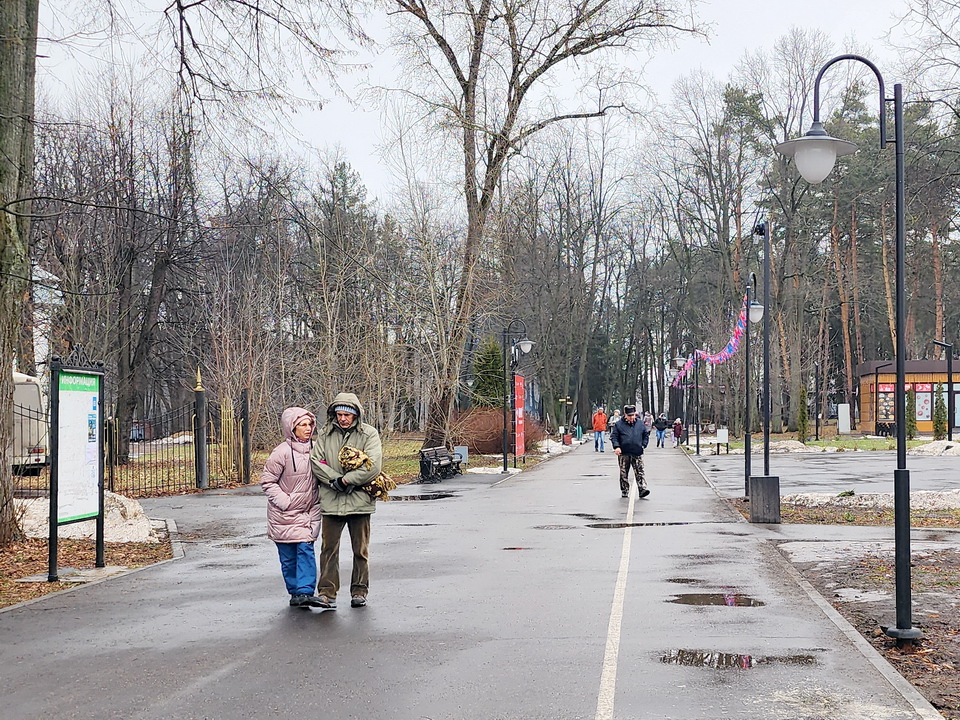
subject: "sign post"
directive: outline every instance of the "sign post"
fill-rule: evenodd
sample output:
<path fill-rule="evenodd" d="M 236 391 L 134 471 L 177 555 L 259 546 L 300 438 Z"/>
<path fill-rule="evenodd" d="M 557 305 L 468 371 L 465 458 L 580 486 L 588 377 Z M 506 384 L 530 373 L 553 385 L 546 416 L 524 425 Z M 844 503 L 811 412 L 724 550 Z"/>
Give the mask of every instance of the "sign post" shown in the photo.
<path fill-rule="evenodd" d="M 525 459 L 525 430 L 524 421 L 525 391 L 524 376 L 515 373 L 514 378 L 514 419 L 515 435 L 514 458 L 514 467 L 516 467 L 517 458 L 522 455 Z"/>
<path fill-rule="evenodd" d="M 48 582 L 58 581 L 58 526 L 92 519 L 96 519 L 96 567 L 104 567 L 104 528 L 103 439 L 104 413 L 102 400 L 104 371 L 102 362 L 94 363 L 85 355 L 81 346 L 77 344 L 67 358 L 53 357 L 51 361 L 50 423 L 51 441 Z"/>

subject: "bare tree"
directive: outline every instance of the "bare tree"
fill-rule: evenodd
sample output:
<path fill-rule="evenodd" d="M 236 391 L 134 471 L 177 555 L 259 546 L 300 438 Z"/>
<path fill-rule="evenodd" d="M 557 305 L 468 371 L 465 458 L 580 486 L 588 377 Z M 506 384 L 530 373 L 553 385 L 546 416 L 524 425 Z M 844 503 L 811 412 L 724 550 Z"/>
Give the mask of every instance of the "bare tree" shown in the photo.
<path fill-rule="evenodd" d="M 463 194 L 467 224 L 452 332 L 453 351 L 440 376 L 445 380 L 437 396 L 431 398 L 426 443 L 442 443 L 447 433 L 457 378 L 476 301 L 478 265 L 487 235 L 489 218 L 506 162 L 542 129 L 565 120 L 602 116 L 623 102 L 606 99 L 625 84 L 623 75 L 604 73 L 609 94 L 568 111 L 558 109 L 542 97 L 545 87 L 577 63 L 613 56 L 613 52 L 650 47 L 679 33 L 696 31 L 690 7 L 681 3 L 613 2 L 590 0 L 574 4 L 551 2 L 530 3 L 499 0 L 429 3 L 422 0 L 395 0 L 400 14 L 398 44 L 406 53 L 413 83 L 406 91 L 442 126 L 453 128 L 462 160 Z"/>

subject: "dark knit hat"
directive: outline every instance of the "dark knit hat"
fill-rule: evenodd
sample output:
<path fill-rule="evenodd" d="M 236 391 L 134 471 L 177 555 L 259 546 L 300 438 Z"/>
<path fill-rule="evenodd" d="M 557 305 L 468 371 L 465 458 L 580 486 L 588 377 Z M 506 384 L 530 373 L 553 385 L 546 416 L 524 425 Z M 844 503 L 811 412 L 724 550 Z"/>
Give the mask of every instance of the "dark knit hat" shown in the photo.
<path fill-rule="evenodd" d="M 336 414 L 336 412 L 350 413 L 354 415 L 359 415 L 357 409 L 351 406 L 347 405 L 338 405 L 333 408 L 333 410 Z"/>
<path fill-rule="evenodd" d="M 623 415 L 635 414 L 637 411 L 636 405 L 623 405 Z"/>

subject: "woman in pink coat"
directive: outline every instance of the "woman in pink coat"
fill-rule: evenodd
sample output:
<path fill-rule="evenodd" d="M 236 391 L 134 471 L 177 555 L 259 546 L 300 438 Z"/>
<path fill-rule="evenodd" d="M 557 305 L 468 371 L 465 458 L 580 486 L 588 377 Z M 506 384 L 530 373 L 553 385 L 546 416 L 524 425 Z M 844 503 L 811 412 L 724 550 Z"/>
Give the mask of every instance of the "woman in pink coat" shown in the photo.
<path fill-rule="evenodd" d="M 273 450 L 266 463 L 262 474 L 261 485 L 268 499 L 267 508 L 268 537 L 277 544 L 282 573 L 290 598 L 289 605 L 296 607 L 320 607 L 314 592 L 317 580 L 317 570 L 314 543 L 319 534 L 321 518 L 317 484 L 311 469 L 310 453 L 316 421 L 314 414 L 300 407 L 291 407 L 284 410 L 281 417 L 281 424 L 285 440 Z"/>

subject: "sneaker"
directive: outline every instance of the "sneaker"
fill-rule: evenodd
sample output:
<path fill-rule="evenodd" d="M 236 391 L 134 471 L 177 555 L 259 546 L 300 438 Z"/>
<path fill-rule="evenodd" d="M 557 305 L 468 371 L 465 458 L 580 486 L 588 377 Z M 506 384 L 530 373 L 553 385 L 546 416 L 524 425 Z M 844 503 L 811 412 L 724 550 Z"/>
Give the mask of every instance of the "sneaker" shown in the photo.
<path fill-rule="evenodd" d="M 622 492 L 622 498 L 626 498 L 628 497 L 628 493 L 626 492 Z"/>
<path fill-rule="evenodd" d="M 305 605 L 311 607 L 325 607 L 321 603 L 321 601 L 319 597 L 315 595 L 305 595 Z"/>
<path fill-rule="evenodd" d="M 329 609 L 336 609 L 337 605 L 335 599 L 326 596 L 321 594 L 322 595 L 316 596 L 315 602 L 317 607 Z"/>
<path fill-rule="evenodd" d="M 367 603 L 365 596 L 355 595 L 351 599 L 351 607 L 354 608 L 365 607 Z"/>
<path fill-rule="evenodd" d="M 640 498 L 644 498 L 650 494 L 650 490 L 645 487 L 642 487 L 639 491 L 639 496 Z"/>
<path fill-rule="evenodd" d="M 310 596 L 303 594 L 297 594 L 290 597 L 289 605 L 292 607 L 309 607 L 309 601 Z"/>

